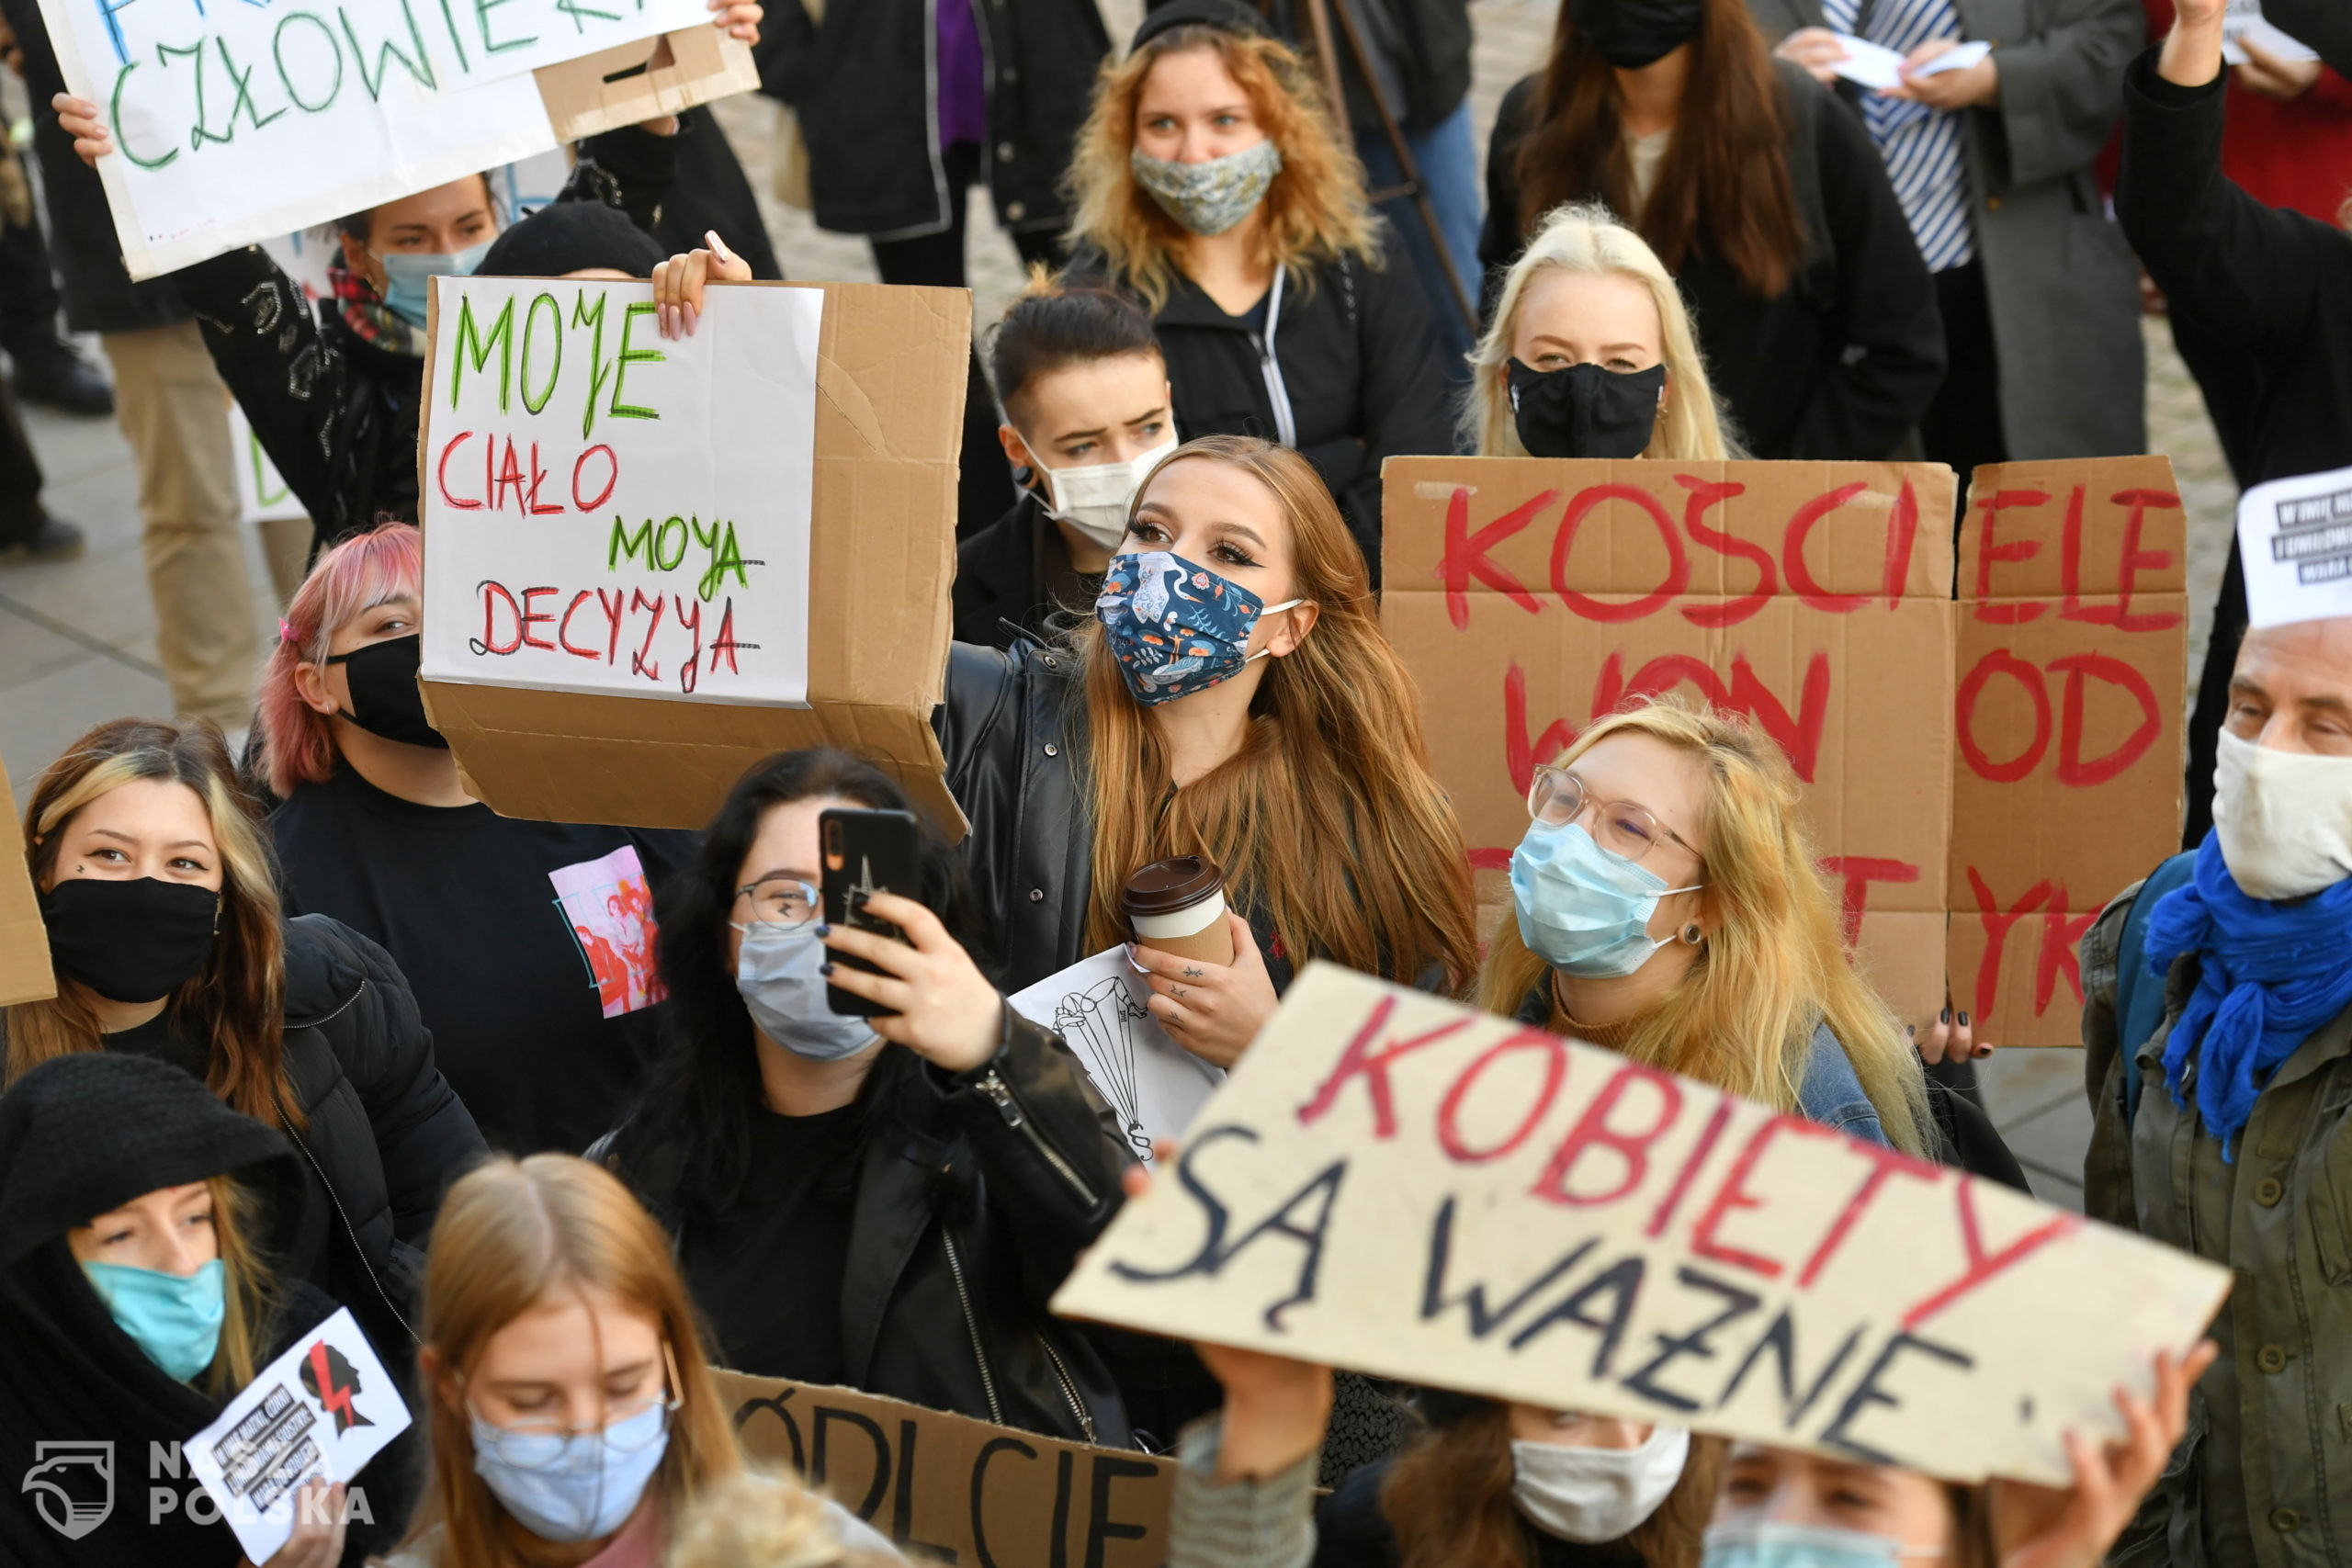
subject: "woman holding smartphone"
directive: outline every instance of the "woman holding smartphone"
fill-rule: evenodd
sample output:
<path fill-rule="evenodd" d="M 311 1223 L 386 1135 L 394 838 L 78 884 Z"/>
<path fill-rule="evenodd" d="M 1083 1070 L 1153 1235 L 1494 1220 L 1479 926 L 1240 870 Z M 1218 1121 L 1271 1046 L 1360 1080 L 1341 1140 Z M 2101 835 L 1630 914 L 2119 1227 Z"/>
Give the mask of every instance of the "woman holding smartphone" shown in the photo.
<path fill-rule="evenodd" d="M 1057 1038 L 1013 1014 L 947 928 L 961 913 L 949 852 L 913 828 L 907 795 L 886 773 L 847 752 L 817 748 L 776 755 L 743 775 L 706 831 L 699 857 L 663 893 L 657 960 L 670 999 L 662 1048 L 641 1104 L 593 1154 L 630 1184 L 672 1233 L 691 1292 L 711 1326 L 720 1363 L 749 1372 L 856 1388 L 1073 1440 L 1124 1446 L 1128 1424 L 1109 1379 L 1080 1334 L 1049 1317 L 1046 1301 L 1117 1207 L 1126 1147 L 1076 1059 Z M 876 891 L 863 899 L 865 913 L 904 932 L 905 942 L 848 927 L 822 904 L 823 825 L 869 847 L 875 882 L 894 880 L 894 858 L 912 869 L 920 898 Z M 828 985 L 881 1010 L 873 1017 L 836 1010 Z"/>

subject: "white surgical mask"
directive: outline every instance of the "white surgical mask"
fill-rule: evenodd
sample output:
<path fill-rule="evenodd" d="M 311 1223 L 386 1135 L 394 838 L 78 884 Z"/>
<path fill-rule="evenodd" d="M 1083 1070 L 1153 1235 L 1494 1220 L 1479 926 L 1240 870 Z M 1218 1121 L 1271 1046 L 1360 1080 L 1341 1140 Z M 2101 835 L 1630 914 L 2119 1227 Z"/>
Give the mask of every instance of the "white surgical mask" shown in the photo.
<path fill-rule="evenodd" d="M 1689 1430 L 1660 1424 L 1642 1446 L 1629 1450 L 1568 1446 L 1522 1440 L 1513 1440 L 1513 1501 L 1519 1511 L 1545 1534 L 1572 1542 L 1597 1543 L 1623 1539 L 1654 1514 L 1679 1481 L 1689 1451 Z"/>
<path fill-rule="evenodd" d="M 797 1056 L 828 1062 L 856 1055 L 876 1039 L 866 1017 L 834 1013 L 831 1007 L 820 966 L 831 957 L 813 922 L 791 928 L 756 922 L 733 928 L 743 933 L 737 971 L 737 987 L 753 1021 L 767 1037 Z"/>
<path fill-rule="evenodd" d="M 2256 899 L 2282 900 L 2315 894 L 2352 874 L 2352 759 L 2278 750 L 2250 743 L 2225 730 L 2220 734 L 2212 816 L 2225 865 L 2242 891 Z"/>
<path fill-rule="evenodd" d="M 1173 453 L 1179 444 L 1172 434 L 1166 442 L 1125 462 L 1053 468 L 1038 461 L 1036 466 L 1047 487 L 1049 514 L 1070 525 L 1105 550 L 1116 550 L 1125 539 L 1129 511 L 1136 492 L 1158 465 Z"/>

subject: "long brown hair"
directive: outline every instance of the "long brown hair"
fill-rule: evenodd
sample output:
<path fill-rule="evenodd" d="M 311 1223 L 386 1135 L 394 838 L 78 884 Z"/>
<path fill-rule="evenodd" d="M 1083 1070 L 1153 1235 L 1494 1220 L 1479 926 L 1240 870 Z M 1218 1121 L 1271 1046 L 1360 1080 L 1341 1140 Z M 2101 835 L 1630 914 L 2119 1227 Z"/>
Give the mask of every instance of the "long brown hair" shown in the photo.
<path fill-rule="evenodd" d="M 1399 1568 L 1535 1568 L 1526 1526 L 1513 1504 L 1514 1468 L 1508 1404 L 1480 1400 L 1474 1410 L 1421 1429 L 1397 1456 L 1381 1487 L 1381 1506 L 1397 1541 Z M 1697 1568 L 1704 1530 L 1714 1504 L 1726 1441 L 1693 1433 L 1681 1476 L 1660 1506 L 1625 1537 L 1591 1551 L 1637 1561 L 1646 1568 Z"/>
<path fill-rule="evenodd" d="M 1071 633 L 1081 660 L 1090 732 L 1093 835 L 1090 952 L 1122 940 L 1118 893 L 1136 868 L 1174 854 L 1203 853 L 1224 869 L 1236 903 L 1264 907 L 1295 960 L 1323 956 L 1363 972 L 1409 979 L 1434 963 L 1458 990 L 1477 964 L 1471 883 L 1458 823 L 1429 766 L 1413 680 L 1379 626 L 1363 556 L 1315 468 L 1295 451 L 1255 438 L 1216 434 L 1188 442 L 1155 470 L 1155 478 L 1184 461 L 1215 461 L 1246 470 L 1275 496 L 1291 525 L 1295 592 L 1320 609 L 1312 630 L 1287 657 L 1272 660 L 1255 697 L 1241 753 L 1179 791 L 1173 784 L 1166 747 L 1147 711 L 1135 703 L 1093 620 Z"/>
<path fill-rule="evenodd" d="M 212 1208 L 212 1228 L 224 1276 L 224 1316 L 215 1355 L 206 1378 L 207 1391 L 224 1400 L 252 1382 L 262 1361 L 263 1337 L 274 1323 L 277 1302 L 275 1275 L 256 1248 L 250 1234 L 255 1218 L 253 1201 L 234 1179 L 224 1174 L 206 1179 Z"/>
<path fill-rule="evenodd" d="M 219 728 L 207 719 L 187 725 L 124 717 L 90 729 L 44 771 L 35 785 L 22 821 L 26 851 L 33 884 L 44 886 L 55 866 L 63 832 L 80 808 L 125 784 L 144 780 L 181 784 L 200 797 L 221 856 L 223 872 L 218 936 L 203 968 L 171 997 L 168 1009 L 184 1035 L 208 1043 L 206 1082 L 232 1108 L 269 1124 L 300 1125 L 301 1107 L 286 1076 L 282 1048 L 284 964 L 280 908 L 270 856 L 251 800 L 240 785 Z M 104 1046 L 96 1014 L 75 987 L 60 986 L 58 997 L 7 1009 L 7 1082 L 54 1056 Z"/>
<path fill-rule="evenodd" d="M 1384 265 L 1375 221 L 1367 204 L 1364 173 L 1313 73 L 1294 51 L 1272 38 L 1188 24 L 1153 38 L 1122 62 L 1104 63 L 1064 183 L 1073 202 L 1072 242 L 1091 242 L 1103 252 L 1110 267 L 1156 311 L 1165 305 L 1178 268 L 1175 260 L 1192 236 L 1138 186 L 1130 169 L 1137 102 L 1151 70 L 1160 60 L 1193 50 L 1212 49 L 1248 96 L 1259 124 L 1277 147 L 1283 164 L 1262 197 L 1259 262 L 1290 272 L 1294 287 L 1312 288 L 1311 265 L 1348 255 L 1373 268 Z"/>
<path fill-rule="evenodd" d="M 1809 243 L 1796 203 L 1786 147 L 1788 108 L 1773 62 L 1743 0 L 1706 0 L 1672 138 L 1646 204 L 1634 212 L 1633 175 L 1621 118 L 1622 98 L 1613 67 L 1577 34 L 1567 4 L 1560 6 L 1552 52 L 1530 107 L 1529 125 L 1515 161 L 1522 239 L 1532 237 L 1544 216 L 1562 203 L 1599 194 L 1615 212 L 1626 215 L 1669 270 L 1678 273 L 1701 248 L 1723 259 L 1750 295 L 1773 299 L 1788 289 Z"/>
<path fill-rule="evenodd" d="M 1705 793 L 1702 812 L 1705 898 L 1716 922 L 1687 976 L 1620 1047 L 1623 1055 L 1782 1110 L 1795 1109 L 1814 1034 L 1825 1025 L 1842 1046 L 1893 1146 L 1914 1155 L 1928 1153 L 1928 1112 L 1918 1059 L 1891 1011 L 1855 971 L 1841 937 L 1837 903 L 1800 818 L 1802 787 L 1781 749 L 1739 716 L 1667 694 L 1611 715 L 1588 728 L 1560 761 L 1568 765 L 1611 734 L 1646 734 L 1699 761 Z M 1476 992 L 1480 1007 L 1513 1017 L 1550 970 L 1522 942 L 1513 910 L 1506 907 L 1491 936 Z"/>
<path fill-rule="evenodd" d="M 617 1179 L 597 1165 L 567 1154 L 540 1154 L 523 1160 L 494 1156 L 452 1185 L 435 1224 L 424 1280 L 422 1334 L 428 1382 L 429 1487 L 409 1531 L 411 1542 L 439 1527 L 442 1568 L 502 1568 L 517 1561 L 507 1542 L 506 1514 L 475 1471 L 471 1432 L 462 1399 L 450 1397 L 477 1368 L 492 1337 L 549 1296 L 601 1294 L 654 1321 L 676 1376 L 669 1443 L 652 1483 L 673 1528 L 705 1487 L 741 1470 L 731 1423 L 711 1380 L 687 1292 L 665 1235 Z"/>

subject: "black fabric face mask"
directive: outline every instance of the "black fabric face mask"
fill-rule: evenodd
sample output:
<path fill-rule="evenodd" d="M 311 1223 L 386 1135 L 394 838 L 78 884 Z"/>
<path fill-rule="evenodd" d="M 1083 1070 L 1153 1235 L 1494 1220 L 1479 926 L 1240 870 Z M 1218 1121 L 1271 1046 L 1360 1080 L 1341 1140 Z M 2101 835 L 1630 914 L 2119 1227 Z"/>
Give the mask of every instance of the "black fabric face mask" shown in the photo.
<path fill-rule="evenodd" d="M 447 750 L 448 743 L 427 721 L 417 681 L 421 661 L 421 636 L 413 634 L 368 645 L 346 654 L 330 656 L 322 662 L 345 666 L 352 704 L 352 710 L 338 714 L 364 730 L 389 740 Z"/>
<path fill-rule="evenodd" d="M 40 899 L 51 955 L 59 973 L 108 999 L 127 1003 L 149 1003 L 168 996 L 203 969 L 215 945 L 220 895 L 207 887 L 149 877 L 124 880 L 84 877 L 62 880 Z"/>
<path fill-rule="evenodd" d="M 1610 64 L 1620 69 L 1637 70 L 1654 63 L 1697 34 L 1703 15 L 1705 0 L 1570 0 L 1569 10 L 1576 29 Z"/>
<path fill-rule="evenodd" d="M 1550 372 L 1538 372 L 1514 358 L 1507 367 L 1518 434 L 1531 455 L 1547 457 L 1629 458 L 1638 457 L 1651 442 L 1666 376 L 1663 364 L 1642 371 L 1614 372 L 1589 363 Z"/>

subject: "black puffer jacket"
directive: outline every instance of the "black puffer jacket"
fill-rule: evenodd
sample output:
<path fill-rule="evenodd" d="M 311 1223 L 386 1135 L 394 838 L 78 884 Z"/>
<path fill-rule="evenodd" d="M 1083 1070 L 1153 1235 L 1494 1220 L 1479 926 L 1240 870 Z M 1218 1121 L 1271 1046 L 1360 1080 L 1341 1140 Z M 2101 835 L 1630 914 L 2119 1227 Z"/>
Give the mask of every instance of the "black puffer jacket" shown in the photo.
<path fill-rule="evenodd" d="M 943 232 L 951 223 L 950 196 L 936 129 L 936 0 L 831 0 L 820 25 L 813 24 L 800 0 L 771 0 L 758 52 L 763 89 L 794 108 L 808 151 L 810 196 L 820 228 L 890 241 Z M 989 137 L 981 148 L 981 174 L 1003 226 L 1017 231 L 1057 231 L 1068 220 L 1059 183 L 1091 103 L 1095 72 L 1111 47 L 1095 0 L 971 0 L 982 45 Z"/>
<path fill-rule="evenodd" d="M 298 287 L 255 245 L 206 260 L 171 276 L 183 299 L 195 310 L 218 371 L 247 416 L 255 435 L 312 520 L 322 546 L 387 518 L 416 521 L 422 355 L 390 351 L 363 339 L 346 324 L 335 301 L 321 300 L 314 317 Z M 677 140 L 630 127 L 581 142 L 580 160 L 558 200 L 599 200 L 626 211 L 639 227 L 652 230 L 675 171 Z"/>
<path fill-rule="evenodd" d="M 1107 1373 L 1082 1333 L 1052 1318 L 1046 1303 L 1117 1209 L 1127 1153 L 1115 1121 L 1065 1044 L 1007 1008 L 998 1055 L 968 1074 L 944 1075 L 893 1045 L 873 1071 L 911 1072 L 922 1115 L 885 1125 L 865 1140 L 852 1207 L 847 1270 L 840 1284 L 842 1379 L 848 1386 L 1074 1441 L 1121 1448 L 1131 1442 L 1126 1417 Z M 676 1144 L 641 1135 L 634 1120 L 589 1151 L 627 1180 L 674 1236 L 682 1235 L 697 1206 Z"/>

